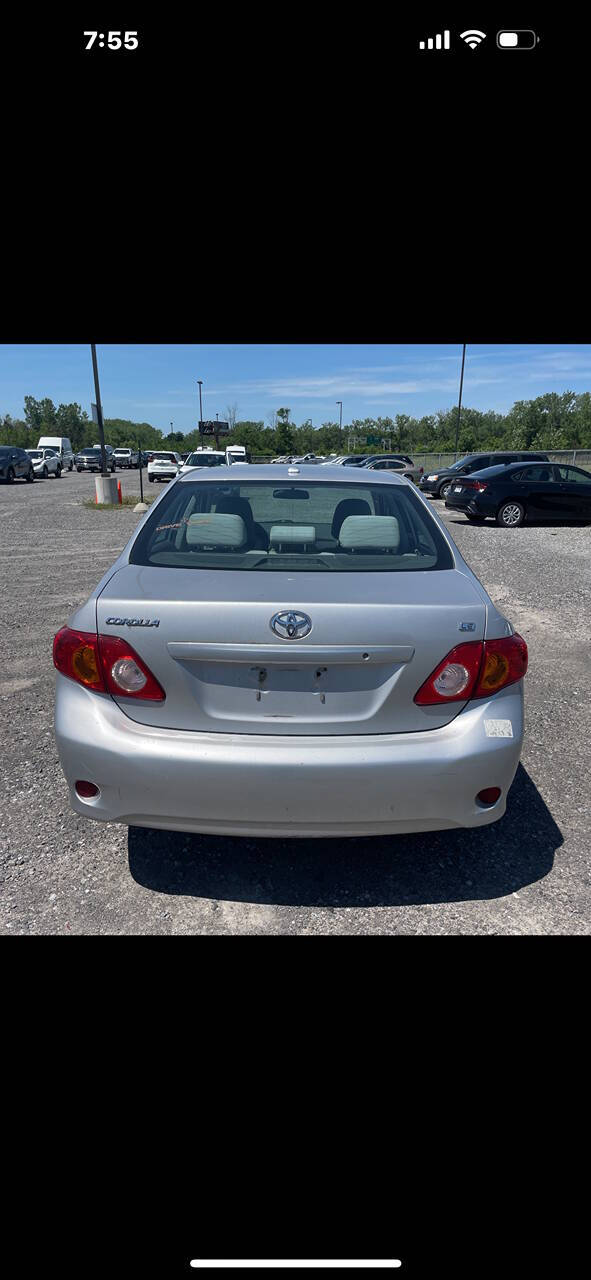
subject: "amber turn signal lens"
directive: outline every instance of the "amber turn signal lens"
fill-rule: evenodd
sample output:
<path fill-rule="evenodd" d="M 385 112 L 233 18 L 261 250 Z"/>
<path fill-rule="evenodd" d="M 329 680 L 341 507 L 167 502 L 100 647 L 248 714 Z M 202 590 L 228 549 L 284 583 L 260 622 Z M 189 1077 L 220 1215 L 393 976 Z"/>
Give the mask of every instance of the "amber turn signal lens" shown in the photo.
<path fill-rule="evenodd" d="M 86 685 L 95 686 L 102 683 L 101 675 L 98 669 L 96 657 L 96 652 L 90 645 L 82 645 L 71 654 L 71 662 L 73 670 L 77 678 Z"/>
<path fill-rule="evenodd" d="M 505 683 L 509 674 L 509 659 L 503 654 L 494 651 L 486 653 L 483 671 L 481 675 L 479 685 L 483 691 L 493 692 Z"/>

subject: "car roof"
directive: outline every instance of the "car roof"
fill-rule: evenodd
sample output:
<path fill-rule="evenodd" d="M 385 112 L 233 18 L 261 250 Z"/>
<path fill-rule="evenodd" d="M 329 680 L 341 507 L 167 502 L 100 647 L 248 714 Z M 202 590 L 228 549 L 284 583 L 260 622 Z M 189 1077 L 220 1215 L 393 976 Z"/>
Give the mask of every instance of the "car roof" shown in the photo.
<path fill-rule="evenodd" d="M 491 475 L 505 473 L 509 473 L 533 466 L 541 468 L 546 468 L 553 465 L 549 460 L 539 459 L 528 459 L 524 458 L 507 464 L 498 463 L 493 466 L 481 469 L 479 472 L 472 474 L 483 475 Z"/>
<path fill-rule="evenodd" d="M 360 484 L 360 474 L 356 468 L 350 475 L 341 465 L 327 465 L 319 475 L 318 465 L 294 464 L 275 464 L 271 473 L 268 464 L 250 464 L 248 480 L 268 480 L 275 484 L 278 479 L 321 483 L 336 482 L 343 484 Z M 208 470 L 206 475 L 195 475 L 192 470 L 178 477 L 177 483 L 219 483 L 226 478 L 230 479 L 235 473 L 235 464 L 216 468 L 214 482 Z M 372 477 L 371 483 L 390 485 L 394 483 L 407 485 L 407 481 L 394 474 L 375 473 Z"/>

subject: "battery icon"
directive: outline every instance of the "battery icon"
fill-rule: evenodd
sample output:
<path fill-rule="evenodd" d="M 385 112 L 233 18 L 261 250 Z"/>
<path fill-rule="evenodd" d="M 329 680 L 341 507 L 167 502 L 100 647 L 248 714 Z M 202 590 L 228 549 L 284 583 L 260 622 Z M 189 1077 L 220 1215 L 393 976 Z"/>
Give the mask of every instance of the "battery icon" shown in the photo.
<path fill-rule="evenodd" d="M 520 29 L 511 31 L 507 30 L 497 32 L 497 46 L 501 49 L 533 49 L 539 41 L 539 37 L 531 30 Z"/>

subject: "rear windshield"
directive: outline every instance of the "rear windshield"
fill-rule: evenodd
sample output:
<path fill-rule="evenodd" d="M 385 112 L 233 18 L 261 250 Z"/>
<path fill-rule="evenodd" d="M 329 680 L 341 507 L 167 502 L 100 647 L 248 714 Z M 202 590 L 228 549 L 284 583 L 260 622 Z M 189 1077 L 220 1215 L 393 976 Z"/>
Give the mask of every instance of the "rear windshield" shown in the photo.
<path fill-rule="evenodd" d="M 81 450 L 80 456 L 96 456 L 101 454 L 100 448 L 94 448 L 88 447 Z"/>
<path fill-rule="evenodd" d="M 176 461 L 176 457 L 174 453 L 157 452 L 151 455 L 152 460 Z"/>
<path fill-rule="evenodd" d="M 187 459 L 186 465 L 198 467 L 212 467 L 225 465 L 225 455 L 193 453 Z"/>
<path fill-rule="evenodd" d="M 144 525 L 130 552 L 131 564 L 200 569 L 262 571 L 390 572 L 453 569 L 453 555 L 436 522 L 409 485 L 360 483 L 356 484 L 249 481 L 231 483 L 182 481 L 169 490 Z"/>

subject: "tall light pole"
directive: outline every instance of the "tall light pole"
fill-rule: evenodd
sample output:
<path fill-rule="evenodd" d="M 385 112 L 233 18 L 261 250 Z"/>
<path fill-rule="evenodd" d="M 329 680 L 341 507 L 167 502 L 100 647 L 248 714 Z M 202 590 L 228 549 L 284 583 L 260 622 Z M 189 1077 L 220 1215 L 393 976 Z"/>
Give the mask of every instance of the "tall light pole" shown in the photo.
<path fill-rule="evenodd" d="M 172 434 L 173 427 L 173 423 L 171 420 L 170 425 L 170 434 Z"/>
<path fill-rule="evenodd" d="M 95 388 L 96 403 L 100 445 L 101 449 L 102 477 L 107 477 L 106 453 L 105 451 L 104 428 L 100 392 L 98 370 L 96 352 L 96 344 L 91 343 L 91 350 Z"/>
<path fill-rule="evenodd" d="M 202 393 L 201 389 L 203 384 L 203 380 L 198 380 L 199 392 L 200 413 L 199 428 L 200 437 L 202 438 L 202 425 L 203 421 L 202 406 Z"/>
<path fill-rule="evenodd" d="M 341 449 L 342 447 L 342 401 L 337 401 L 336 403 L 340 408 L 339 433 L 339 442 Z"/>
<path fill-rule="evenodd" d="M 461 372 L 460 389 L 459 393 L 458 414 L 456 427 L 455 450 L 456 461 L 457 460 L 458 444 L 461 410 L 464 369 L 466 350 L 466 344 L 463 344 L 463 350 Z"/>

